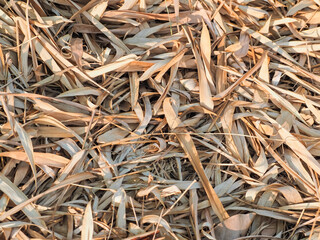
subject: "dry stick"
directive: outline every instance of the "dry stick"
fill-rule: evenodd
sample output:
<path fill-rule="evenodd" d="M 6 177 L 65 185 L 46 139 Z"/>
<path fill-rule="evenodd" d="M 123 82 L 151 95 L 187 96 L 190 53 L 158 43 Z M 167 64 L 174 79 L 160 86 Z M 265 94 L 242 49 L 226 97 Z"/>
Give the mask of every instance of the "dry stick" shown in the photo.
<path fill-rule="evenodd" d="M 299 217 L 299 219 L 298 219 L 296 224 L 292 230 L 292 232 L 288 238 L 289 239 L 291 239 L 294 235 L 297 229 L 302 218 L 304 214 L 306 209 L 303 209 Z"/>
<path fill-rule="evenodd" d="M 136 223 L 136 224 L 139 228 L 139 224 L 136 213 L 133 202 L 131 197 L 129 197 L 131 206 L 132 206 L 132 211 L 133 209 L 134 216 Z"/>
<path fill-rule="evenodd" d="M 161 211 L 158 222 L 157 221 L 155 232 L 153 236 L 152 240 L 155 240 L 156 235 L 160 224 L 161 218 L 162 220 L 162 216 L 164 209 L 164 207 Z"/>
<path fill-rule="evenodd" d="M 314 233 L 316 221 L 314 221 L 311 228 L 310 233 L 308 240 L 311 240 L 312 238 L 313 233 Z M 318 209 L 316 213 L 315 217 L 316 219 L 319 215 L 319 213 L 320 209 Z"/>

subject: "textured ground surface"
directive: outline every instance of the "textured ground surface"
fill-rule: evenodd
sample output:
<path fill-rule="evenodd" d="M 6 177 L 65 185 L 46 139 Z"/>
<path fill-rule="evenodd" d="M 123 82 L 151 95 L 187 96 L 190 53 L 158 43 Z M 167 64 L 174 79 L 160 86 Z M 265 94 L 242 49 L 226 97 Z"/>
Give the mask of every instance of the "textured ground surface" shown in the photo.
<path fill-rule="evenodd" d="M 288 1 L 266 0 L 203 1 L 185 0 L 120 0 L 98 1 L 44 0 L 12 1 L 0 0 L 0 217 L 1 239 L 170 239 L 318 239 L 320 235 L 319 221 L 320 129 L 320 58 L 320 4 L 319 0 Z"/>

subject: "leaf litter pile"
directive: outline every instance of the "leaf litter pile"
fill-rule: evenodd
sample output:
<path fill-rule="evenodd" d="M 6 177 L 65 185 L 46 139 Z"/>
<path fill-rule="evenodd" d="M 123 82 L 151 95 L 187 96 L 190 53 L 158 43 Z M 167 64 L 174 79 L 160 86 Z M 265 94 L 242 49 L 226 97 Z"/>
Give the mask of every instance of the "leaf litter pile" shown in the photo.
<path fill-rule="evenodd" d="M 237 0 L 233 1 L 209 0 L 196 1 L 192 0 L 123 0 L 96 1 L 74 0 L 0 0 L 0 192 L 0 239 L 215 239 L 219 240 L 244 239 L 320 239 L 320 203 L 319 182 L 320 170 L 320 97 L 320 0 L 285 1 L 269 0 Z"/>

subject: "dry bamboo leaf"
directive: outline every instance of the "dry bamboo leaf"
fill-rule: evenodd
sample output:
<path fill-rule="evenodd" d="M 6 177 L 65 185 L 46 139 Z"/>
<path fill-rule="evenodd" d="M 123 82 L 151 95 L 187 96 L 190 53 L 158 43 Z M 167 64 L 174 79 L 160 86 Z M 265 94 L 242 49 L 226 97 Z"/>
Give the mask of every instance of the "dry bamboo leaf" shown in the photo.
<path fill-rule="evenodd" d="M 244 27 L 243 26 L 242 31 L 244 31 L 251 36 L 259 41 L 263 44 L 269 47 L 274 51 L 275 51 L 287 59 L 294 63 L 298 64 L 288 53 L 271 40 L 258 32 L 246 27 Z"/>
<path fill-rule="evenodd" d="M 146 38 L 151 35 L 156 33 L 162 29 L 164 29 L 171 26 L 172 24 L 170 22 L 166 23 L 157 25 L 154 27 L 144 29 L 137 33 L 134 37 L 139 38 Z"/>
<path fill-rule="evenodd" d="M 293 152 L 288 149 L 285 152 L 285 158 L 288 163 L 289 166 L 294 170 L 302 177 L 311 184 L 312 183 L 312 179 L 310 175 L 303 165 L 302 165 L 301 161 Z M 308 192 L 310 192 L 308 186 L 302 185 L 303 188 Z"/>
<path fill-rule="evenodd" d="M 269 69 L 269 62 L 270 62 L 268 58 L 269 57 L 266 57 L 263 62 L 259 72 L 259 78 L 268 83 L 270 82 Z"/>
<path fill-rule="evenodd" d="M 172 105 L 174 105 L 173 99 L 171 98 L 165 98 L 163 104 L 163 110 L 165 114 L 166 119 L 169 126 L 172 130 L 179 126 L 181 123 L 181 122 L 177 114 L 177 113 Z"/>
<path fill-rule="evenodd" d="M 118 9 L 121 10 L 127 10 L 131 9 L 135 4 L 136 6 L 137 0 L 125 0 L 123 5 Z"/>
<path fill-rule="evenodd" d="M 106 11 L 104 14 L 105 17 L 118 18 L 143 18 L 149 20 L 156 20 L 172 22 L 176 22 L 175 18 L 175 14 L 168 14 L 167 12 L 162 14 L 152 13 L 140 12 L 124 10 L 124 11 L 117 10 L 115 11 Z M 202 15 L 200 11 L 196 11 L 192 10 L 194 11 L 188 11 L 180 12 L 179 15 L 179 22 L 180 24 L 184 24 L 189 23 L 187 24 L 196 23 L 201 23 L 202 21 Z"/>
<path fill-rule="evenodd" d="M 48 194 L 56 191 L 71 184 L 72 184 L 88 179 L 96 178 L 94 177 L 96 176 L 91 173 L 85 172 L 86 173 L 81 173 L 73 175 L 69 177 L 62 182 L 50 188 L 44 192 L 37 195 L 27 200 L 25 200 L 15 207 L 4 213 L 0 216 L 0 221 L 2 221 L 13 214 L 23 209 L 24 207 L 42 197 Z"/>
<path fill-rule="evenodd" d="M 1 19 L 9 25 L 14 26 L 12 25 L 16 25 L 15 24 L 11 17 L 4 11 L 0 8 L 0 19 Z"/>
<path fill-rule="evenodd" d="M 82 14 L 90 21 L 104 34 L 115 44 L 124 50 L 128 53 L 130 53 L 131 52 L 129 48 L 118 38 L 107 28 L 98 20 L 93 16 L 89 13 L 85 11 L 83 11 Z M 81 10 L 81 7 L 77 4 L 71 1 L 71 0 L 67 0 L 78 10 Z"/>
<path fill-rule="evenodd" d="M 249 36 L 245 32 L 241 31 L 239 41 L 240 46 L 241 44 L 241 48 L 235 51 L 235 53 L 234 53 L 236 57 L 241 58 L 246 56 L 249 48 L 249 44 L 250 40 Z"/>
<path fill-rule="evenodd" d="M 161 190 L 161 197 L 167 197 L 169 196 L 181 194 L 181 192 L 179 188 L 175 185 L 172 185 L 172 186 L 165 188 Z"/>
<path fill-rule="evenodd" d="M 200 43 L 201 55 L 203 58 L 203 62 L 207 79 L 210 87 L 211 91 L 215 92 L 215 87 L 214 82 L 212 76 L 211 67 L 211 43 L 210 34 L 208 30 L 206 25 L 203 22 L 203 30 L 202 28 Z"/>
<path fill-rule="evenodd" d="M 119 188 L 117 192 L 114 194 L 113 199 L 113 203 L 115 207 L 116 205 L 118 209 L 117 213 L 116 224 L 117 227 L 124 229 L 126 228 L 126 209 L 125 207 L 126 203 L 125 198 L 126 200 L 126 194 L 123 188 Z"/>
<path fill-rule="evenodd" d="M 166 64 L 157 75 L 154 79 L 158 82 L 160 82 L 160 81 L 162 77 L 168 69 L 172 67 L 173 65 L 177 63 L 182 59 L 184 55 L 188 50 L 189 49 L 182 49 L 179 53 Z"/>
<path fill-rule="evenodd" d="M 311 0 L 304 0 L 299 2 L 291 8 L 289 10 L 286 15 L 287 16 L 291 16 L 298 12 L 300 10 L 304 8 L 309 7 L 316 4 L 313 3 L 315 2 Z"/>
<path fill-rule="evenodd" d="M 311 52 L 316 52 L 320 50 L 320 44 L 313 44 L 309 45 L 303 45 L 288 47 L 286 47 L 287 52 L 292 53 L 303 53 L 310 52 L 311 55 L 313 53 Z"/>
<path fill-rule="evenodd" d="M 305 11 L 307 12 L 302 12 L 297 14 L 298 19 L 302 19 L 306 21 L 310 24 L 318 24 L 318 19 L 320 16 L 320 12 L 310 11 Z"/>
<path fill-rule="evenodd" d="M 92 240 L 93 238 L 93 228 L 94 228 L 92 212 L 91 205 L 91 201 L 89 201 L 85 209 L 84 215 L 83 218 L 82 226 L 81 231 L 81 240 Z"/>
<path fill-rule="evenodd" d="M 312 91 L 318 94 L 320 93 L 320 89 L 315 86 L 312 84 L 297 77 L 295 74 L 288 71 L 284 71 L 285 74 L 291 78 L 296 81 L 303 86 L 311 91 Z"/>
<path fill-rule="evenodd" d="M 82 88 L 73 89 L 65 92 L 57 96 L 57 98 L 68 97 L 80 96 L 93 95 L 99 96 L 101 93 L 100 91 L 89 87 L 80 87 Z"/>
<path fill-rule="evenodd" d="M 167 221 L 161 217 L 160 217 L 156 215 L 148 215 L 144 216 L 141 220 L 142 225 L 144 223 L 149 223 L 158 224 L 166 229 L 166 231 L 171 232 L 172 232 L 171 228 Z"/>
<path fill-rule="evenodd" d="M 101 143 L 106 143 L 115 141 L 120 140 L 126 137 L 130 132 L 123 129 L 118 128 L 114 128 L 106 132 L 98 137 L 97 141 Z"/>
<path fill-rule="evenodd" d="M 261 34 L 268 34 L 269 32 L 270 25 L 272 17 L 273 16 L 270 16 L 263 26 L 259 31 Z"/>
<path fill-rule="evenodd" d="M 74 169 L 75 165 L 80 165 L 82 160 L 86 157 L 86 153 L 88 153 L 84 150 L 81 150 L 73 155 L 71 160 L 68 163 L 61 171 L 60 176 L 56 179 L 56 183 L 60 183 L 61 182 L 71 173 L 72 169 Z M 73 173 L 77 173 L 79 171 L 73 171 Z"/>
<path fill-rule="evenodd" d="M 240 155 L 240 150 L 237 145 L 236 142 L 235 138 L 232 136 L 233 128 L 234 123 L 233 118 L 235 107 L 231 104 L 227 106 L 221 119 L 221 125 L 223 130 L 226 135 L 225 137 L 226 137 L 227 142 L 229 142 L 228 149 L 232 154 L 235 158 L 243 159 L 243 156 L 242 151 Z"/>
<path fill-rule="evenodd" d="M 19 122 L 15 120 L 14 123 L 14 127 L 20 139 L 22 145 L 28 158 L 32 171 L 34 176 L 35 184 L 37 184 L 36 172 L 36 168 L 34 158 L 33 145 L 30 137 L 26 131 L 22 128 Z"/>
<path fill-rule="evenodd" d="M 197 211 L 198 213 L 197 205 L 198 207 L 198 195 L 197 197 L 196 189 L 192 189 L 191 191 L 190 189 L 190 196 L 191 194 L 190 201 L 190 206 L 191 214 L 193 218 L 195 229 L 195 236 L 197 240 L 199 240 L 201 239 L 200 236 L 198 220 Z"/>
<path fill-rule="evenodd" d="M 35 21 L 34 24 L 39 27 L 48 28 L 53 26 L 57 24 L 64 23 L 69 23 L 73 22 L 61 16 L 51 16 L 49 17 L 42 17 L 40 22 Z"/>
<path fill-rule="evenodd" d="M 104 12 L 105 12 L 108 5 L 108 2 L 106 1 L 102 1 L 97 4 L 87 12 L 89 13 L 98 20 L 100 20 Z"/>
<path fill-rule="evenodd" d="M 260 152 L 260 154 L 258 158 L 254 164 L 254 168 L 259 171 L 260 175 L 262 175 L 267 171 L 268 167 L 268 162 L 263 149 L 261 149 Z"/>
<path fill-rule="evenodd" d="M 0 0 L 0 172 L 10 181 L 0 199 L 1 238 L 27 239 L 31 238 L 84 239 L 102 238 L 117 239 L 239 239 L 250 238 L 309 239 L 318 238 L 319 198 L 318 188 L 320 147 L 319 58 L 319 0 L 304 0 L 291 2 L 238 0 L 231 3 L 208 0 L 198 2 L 183 0 L 152 1 L 148 0 L 92 0 L 8 1 Z M 48 232 L 41 224 L 50 220 L 49 214 L 54 219 Z M 33 219 L 23 211 L 31 206 L 36 211 Z M 21 198 L 15 196 L 12 189 L 17 189 L 25 195 Z M 252 215 L 257 215 L 248 228 Z M 168 208 L 163 216 L 163 207 Z"/>
<path fill-rule="evenodd" d="M 281 126 L 280 126 L 278 122 L 277 122 L 268 116 L 264 113 L 263 112 L 263 116 L 276 128 L 278 132 L 281 137 L 285 142 L 292 150 L 294 152 L 310 167 L 316 172 L 320 175 L 320 165 L 316 160 L 305 147 L 301 142 Z"/>
<path fill-rule="evenodd" d="M 161 185 L 152 185 L 154 186 L 150 186 L 145 189 L 138 190 L 140 191 L 137 193 L 138 198 L 139 197 L 143 197 L 149 195 L 152 191 L 154 189 L 160 186 Z"/>
<path fill-rule="evenodd" d="M 238 51 L 242 49 L 242 46 L 240 42 L 238 42 L 229 46 L 224 50 L 227 52 L 234 52 Z"/>
<path fill-rule="evenodd" d="M 135 224 L 131 223 L 130 222 L 128 228 L 130 233 L 134 235 L 135 235 L 136 238 L 137 236 L 137 235 L 141 234 L 145 234 L 145 231 Z M 126 239 L 128 239 L 127 237 Z"/>
<path fill-rule="evenodd" d="M 265 11 L 259 8 L 247 6 L 239 5 L 238 8 L 246 13 L 251 16 L 259 19 L 264 18 L 269 15 L 268 12 Z"/>
<path fill-rule="evenodd" d="M 316 27 L 314 28 L 308 29 L 300 32 L 300 35 L 303 37 L 318 38 L 320 37 L 320 27 Z"/>
<path fill-rule="evenodd" d="M 130 75 L 130 93 L 131 107 L 134 109 L 137 104 L 138 99 L 139 95 L 139 79 L 137 73 L 134 73 Z"/>
<path fill-rule="evenodd" d="M 262 56 L 259 60 L 256 65 L 247 72 L 235 82 L 232 85 L 222 92 L 221 92 L 214 97 L 212 98 L 215 100 L 219 100 L 225 97 L 233 91 L 240 83 L 246 79 L 261 67 L 262 64 L 267 55 L 267 52 L 264 52 Z"/>
<path fill-rule="evenodd" d="M 122 59 L 124 60 L 119 59 L 119 60 L 113 63 L 108 64 L 103 66 L 99 68 L 97 68 L 93 70 L 87 70 L 86 73 L 89 77 L 94 78 L 96 77 L 104 74 L 118 69 L 123 67 L 127 65 L 135 60 L 133 55 L 128 57 L 126 58 L 128 59 Z"/>
<path fill-rule="evenodd" d="M 200 100 L 200 104 L 204 107 L 210 110 L 212 110 L 214 106 L 214 104 L 212 100 L 211 99 L 211 93 L 206 75 L 205 74 L 205 70 L 199 54 L 196 48 L 194 40 L 191 33 L 190 29 L 184 27 L 185 33 L 188 39 L 188 40 L 192 47 L 193 53 L 194 53 L 197 64 L 198 72 L 199 76 L 199 80 Z M 202 30 L 205 31 L 207 30 Z"/>
<path fill-rule="evenodd" d="M 264 83 L 259 81 L 260 82 L 256 82 L 265 89 L 270 95 L 272 97 L 271 100 L 273 100 L 279 104 L 280 106 L 285 108 L 294 115 L 301 121 L 306 124 L 307 124 L 304 119 L 303 119 L 299 113 L 290 102 L 285 99 L 275 92 Z"/>
<path fill-rule="evenodd" d="M 28 199 L 26 195 L 14 184 L 6 177 L 1 173 L 0 174 L 0 187 L 1 191 L 7 195 L 15 204 L 19 206 L 20 204 L 24 203 L 24 205 L 21 209 L 30 220 L 32 222 L 37 225 L 38 225 L 43 228 L 47 228 L 45 223 L 41 218 L 41 216 L 32 203 L 25 204 L 25 202 L 29 200 Z M 9 216 L 3 217 L 2 215 L 2 221 L 8 217 Z"/>
<path fill-rule="evenodd" d="M 35 152 L 33 153 L 34 159 L 34 163 L 38 165 L 46 165 L 52 167 L 61 168 L 65 166 L 65 165 L 69 163 L 69 160 L 61 156 L 55 154 L 47 153 Z M 0 156 L 5 157 L 7 157 L 15 159 L 21 161 L 29 162 L 28 159 L 27 153 L 23 152 L 14 151 L 10 152 L 4 152 L 0 153 Z"/>
<path fill-rule="evenodd" d="M 282 186 L 284 187 L 279 187 L 278 189 L 284 196 L 288 202 L 290 204 L 303 202 L 303 200 L 300 195 L 298 191 L 294 188 L 289 186 Z"/>
<path fill-rule="evenodd" d="M 230 217 L 224 208 L 219 198 L 212 187 L 206 176 L 197 152 L 193 141 L 189 133 L 177 133 L 176 135 L 182 147 L 186 153 L 195 170 L 199 176 L 207 194 L 212 208 L 215 213 L 222 222 L 224 220 Z"/>
<path fill-rule="evenodd" d="M 257 214 L 251 213 L 247 214 L 238 214 L 231 217 L 219 224 L 215 229 L 215 234 L 217 238 L 218 239 L 225 240 L 229 240 L 238 238 L 244 235 L 245 235 L 253 220 L 256 215 Z"/>
<path fill-rule="evenodd" d="M 255 213 L 258 215 L 268 217 L 275 219 L 280 219 L 289 222 L 295 223 L 296 221 L 295 219 L 291 217 L 287 217 L 286 215 L 272 211 L 266 210 L 253 209 L 244 207 L 231 207 L 228 209 L 233 210 L 244 210 Z"/>

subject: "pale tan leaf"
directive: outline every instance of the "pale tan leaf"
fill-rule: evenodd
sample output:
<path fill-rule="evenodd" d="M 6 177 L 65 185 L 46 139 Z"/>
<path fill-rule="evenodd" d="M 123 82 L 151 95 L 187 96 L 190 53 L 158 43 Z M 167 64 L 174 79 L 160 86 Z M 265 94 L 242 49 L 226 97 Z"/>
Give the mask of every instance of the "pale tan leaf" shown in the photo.
<path fill-rule="evenodd" d="M 212 110 L 214 106 L 214 104 L 211 98 L 212 98 L 211 93 L 206 75 L 205 74 L 205 70 L 198 51 L 196 48 L 192 35 L 190 32 L 190 29 L 184 28 L 186 36 L 187 36 L 188 40 L 192 47 L 193 52 L 195 56 L 197 63 L 198 73 L 199 79 L 200 99 L 200 104 L 201 104 L 206 108 L 210 110 Z"/>
<path fill-rule="evenodd" d="M 116 205 L 118 209 L 117 214 L 116 225 L 117 227 L 125 229 L 126 227 L 126 207 L 125 209 L 126 201 L 126 194 L 124 189 L 123 188 L 119 188 L 116 192 L 113 197 L 113 203 L 115 207 Z"/>
<path fill-rule="evenodd" d="M 36 173 L 36 168 L 35 164 L 34 157 L 33 145 L 30 137 L 26 131 L 23 128 L 18 121 L 15 120 L 14 123 L 14 127 L 20 139 L 22 145 L 25 151 L 26 155 L 28 159 L 34 176 L 35 183 L 37 184 Z"/>
<path fill-rule="evenodd" d="M 181 122 L 178 116 L 176 111 L 175 110 L 172 105 L 173 105 L 172 101 L 175 101 L 171 98 L 165 98 L 163 104 L 163 108 L 168 124 L 169 125 L 171 129 L 175 129 L 177 127 L 181 124 Z"/>
<path fill-rule="evenodd" d="M 270 25 L 272 16 L 270 16 L 263 26 L 259 31 L 261 34 L 268 34 L 269 32 Z"/>
<path fill-rule="evenodd" d="M 265 17 L 269 15 L 268 12 L 265 11 L 259 8 L 247 6 L 241 5 L 237 6 L 243 11 L 249 15 L 256 18 L 260 19 Z"/>
<path fill-rule="evenodd" d="M 238 214 L 233 216 L 219 224 L 215 229 L 215 234 L 218 240 L 229 240 L 238 238 L 244 235 L 245 235 L 253 220 L 256 214 L 252 213 L 248 213 L 250 214 Z"/>
<path fill-rule="evenodd" d="M 49 153 L 34 152 L 33 154 L 34 158 L 34 163 L 38 165 L 46 165 L 52 167 L 62 168 L 63 167 L 70 162 L 69 161 L 69 160 L 61 156 L 55 154 Z M 2 152 L 1 151 L 0 156 L 5 157 L 7 157 L 15 159 L 21 161 L 29 162 L 28 159 L 27 153 L 25 152 L 11 151 L 13 152 Z"/>
<path fill-rule="evenodd" d="M 142 225 L 143 223 L 147 223 L 158 224 L 166 229 L 166 231 L 171 232 L 172 232 L 171 228 L 167 221 L 164 219 L 156 215 L 148 215 L 144 216 L 141 220 Z"/>
<path fill-rule="evenodd" d="M 91 205 L 91 201 L 89 201 L 87 205 L 84 213 L 82 225 L 81 232 L 81 240 L 92 240 L 93 238 L 93 228 L 94 228 L 92 212 Z"/>
<path fill-rule="evenodd" d="M 302 9 L 316 4 L 314 2 L 313 0 L 303 0 L 299 2 L 296 5 L 289 9 L 289 10 L 286 15 L 287 16 L 291 16 L 295 14 L 297 12 Z"/>

